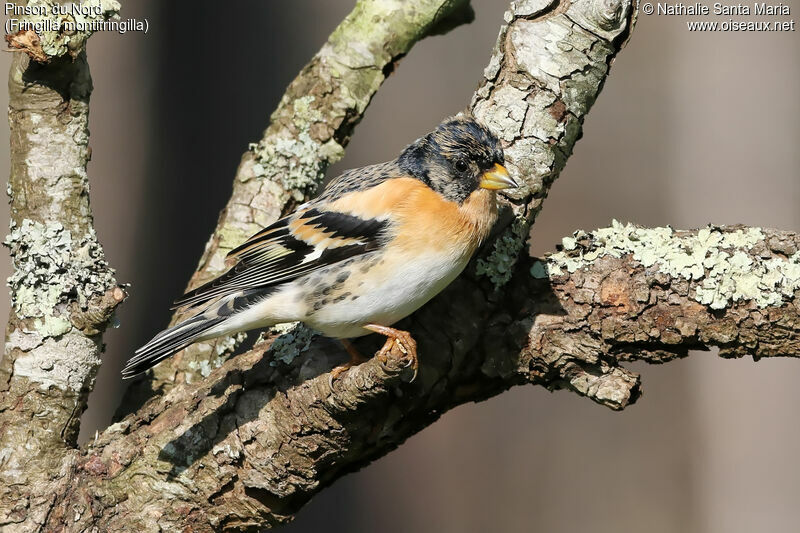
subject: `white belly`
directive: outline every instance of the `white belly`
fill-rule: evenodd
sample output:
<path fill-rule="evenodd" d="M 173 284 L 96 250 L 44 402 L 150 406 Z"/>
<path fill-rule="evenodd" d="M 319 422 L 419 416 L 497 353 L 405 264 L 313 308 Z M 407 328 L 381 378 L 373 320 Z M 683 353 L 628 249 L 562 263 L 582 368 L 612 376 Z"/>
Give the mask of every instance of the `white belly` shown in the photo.
<path fill-rule="evenodd" d="M 361 326 L 371 323 L 388 326 L 408 316 L 427 302 L 454 280 L 467 264 L 469 256 L 453 258 L 453 254 L 427 254 L 422 258 L 406 262 L 394 261 L 390 258 L 373 267 L 366 273 L 354 274 L 340 290 L 338 294 L 353 293 L 337 302 L 335 298 L 302 321 L 329 337 L 340 338 L 360 337 L 371 332 Z"/>

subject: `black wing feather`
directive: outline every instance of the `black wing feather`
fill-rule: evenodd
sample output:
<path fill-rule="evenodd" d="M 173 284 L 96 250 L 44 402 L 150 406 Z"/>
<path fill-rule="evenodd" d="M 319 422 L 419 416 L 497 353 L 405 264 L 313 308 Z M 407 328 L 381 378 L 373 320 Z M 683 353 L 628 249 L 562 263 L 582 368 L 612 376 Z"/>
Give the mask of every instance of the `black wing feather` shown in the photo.
<path fill-rule="evenodd" d="M 340 212 L 326 211 L 318 207 L 313 207 L 290 217 L 286 217 L 257 233 L 245 243 L 231 251 L 228 256 L 237 258 L 237 263 L 221 276 L 187 293 L 175 302 L 173 308 L 188 306 L 198 306 L 216 298 L 228 295 L 244 289 L 261 289 L 284 283 L 338 262 L 377 250 L 385 240 L 389 224 L 387 220 L 367 219 Z M 347 239 L 351 242 L 319 251 L 316 246 L 292 234 L 289 223 L 302 218 L 304 226 L 312 226 L 334 239 Z"/>

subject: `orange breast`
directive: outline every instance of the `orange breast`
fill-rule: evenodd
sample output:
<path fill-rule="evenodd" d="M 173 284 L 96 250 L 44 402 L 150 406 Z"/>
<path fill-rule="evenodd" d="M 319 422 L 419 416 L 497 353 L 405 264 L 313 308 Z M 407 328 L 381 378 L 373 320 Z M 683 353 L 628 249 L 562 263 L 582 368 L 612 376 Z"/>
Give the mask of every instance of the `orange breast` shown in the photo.
<path fill-rule="evenodd" d="M 369 218 L 390 218 L 394 223 L 397 235 L 394 245 L 404 248 L 412 255 L 429 249 L 448 250 L 458 254 L 472 254 L 477 247 L 488 235 L 497 217 L 496 199 L 493 192 L 482 189 L 475 190 L 461 205 L 447 200 L 417 179 L 406 177 L 392 179 L 370 189 L 348 195 L 346 203 L 340 200 L 332 204 L 330 208 Z"/>

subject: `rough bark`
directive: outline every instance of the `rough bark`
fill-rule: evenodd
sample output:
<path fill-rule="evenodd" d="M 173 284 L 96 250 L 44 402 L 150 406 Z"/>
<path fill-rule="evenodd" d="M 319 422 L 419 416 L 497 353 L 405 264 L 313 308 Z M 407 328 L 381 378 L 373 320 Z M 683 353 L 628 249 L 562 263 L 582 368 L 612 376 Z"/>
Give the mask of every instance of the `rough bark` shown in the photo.
<path fill-rule="evenodd" d="M 32 530 L 45 521 L 56 493 L 64 490 L 63 479 L 54 474 L 68 471 L 78 455 L 74 450 L 81 416 L 101 362 L 102 336 L 115 308 L 126 296 L 106 261 L 93 229 L 86 167 L 91 154 L 88 144 L 88 108 L 91 80 L 84 52 L 74 57 L 55 58 L 43 66 L 21 53 L 13 59 L 9 80 L 9 120 L 11 132 L 11 171 L 8 190 L 11 200 L 11 232 L 6 240 L 16 269 L 10 280 L 12 307 L 6 331 L 5 351 L 0 370 L 0 524 L 25 523 L 19 530 Z"/>
<path fill-rule="evenodd" d="M 567 249 L 542 261 L 529 258 L 520 261 L 502 296 L 487 281 L 465 276 L 403 325 L 416 333 L 422 359 L 418 378 L 409 384 L 412 372 L 399 354 L 385 361 L 371 360 L 349 371 L 330 386 L 327 372 L 336 361 L 335 344 L 322 338 L 311 342 L 301 357 L 275 362 L 265 345 L 228 361 L 200 383 L 176 387 L 165 396 L 151 400 L 140 411 L 107 429 L 88 449 L 72 474 L 72 486 L 82 488 L 57 504 L 79 531 L 93 525 L 107 531 L 124 527 L 151 530 L 191 527 L 193 531 L 254 530 L 288 520 L 311 496 L 341 476 L 390 451 L 455 405 L 487 398 L 516 385 L 531 384 L 570 389 L 614 409 L 622 409 L 639 398 L 640 378 L 620 364 L 635 359 L 658 364 L 687 355 L 688 351 L 718 346 L 723 357 L 798 355 L 800 346 L 800 251 L 800 238 L 797 234 L 754 228 L 709 228 L 689 232 L 616 226 L 564 241 Z M 716 289 L 717 304 L 705 304 L 708 289 Z M 366 338 L 360 347 L 374 348 Z"/>
<path fill-rule="evenodd" d="M 760 357 L 798 354 L 800 267 L 800 238 L 795 234 L 754 228 L 706 228 L 691 233 L 619 225 L 563 239 L 563 250 L 540 262 L 520 255 L 530 225 L 580 135 L 582 122 L 635 21 L 635 6 L 626 0 L 578 0 L 571 2 L 522 1 L 512 3 L 491 59 L 469 109 L 503 139 L 510 169 L 526 186 L 508 199 L 502 234 L 438 297 L 399 326 L 415 332 L 422 366 L 414 382 L 401 354 L 364 363 L 330 384 L 328 370 L 345 357 L 336 344 L 298 327 L 279 337 L 271 336 L 244 354 L 203 366 L 212 350 L 226 354 L 235 343 L 202 344 L 142 383 L 162 393 L 105 431 L 84 450 L 70 449 L 78 426 L 68 414 L 81 412 L 96 369 L 100 333 L 121 294 L 91 233 L 85 180 L 88 73 L 83 54 L 32 69 L 23 55 L 14 64 L 30 76 L 23 100 L 42 92 L 50 103 L 30 112 L 28 102 L 11 111 L 12 135 L 24 137 L 13 154 L 12 185 L 15 222 L 25 228 L 10 239 L 20 276 L 12 288 L 21 307 L 12 316 L 2 372 L 2 477 L 0 524 L 22 531 L 257 530 L 288 521 L 318 490 L 391 450 L 455 405 L 486 398 L 523 383 L 573 390 L 615 410 L 626 407 L 640 395 L 639 377 L 620 365 L 634 358 L 658 363 L 686 355 L 689 349 L 719 346 L 723 355 Z M 419 37 L 456 24 L 466 13 L 465 2 L 361 2 L 287 91 L 262 140 L 243 156 L 232 195 L 191 283 L 198 283 L 222 269 L 224 252 L 310 194 L 328 164 L 335 160 L 390 67 Z M 68 251 L 52 259 L 52 243 L 64 241 Z M 374 338 L 359 340 L 363 352 L 376 348 Z M 52 356 L 42 347 L 63 342 Z M 366 46 L 352 48 L 353 34 Z M 36 159 L 54 155 L 45 166 Z"/>

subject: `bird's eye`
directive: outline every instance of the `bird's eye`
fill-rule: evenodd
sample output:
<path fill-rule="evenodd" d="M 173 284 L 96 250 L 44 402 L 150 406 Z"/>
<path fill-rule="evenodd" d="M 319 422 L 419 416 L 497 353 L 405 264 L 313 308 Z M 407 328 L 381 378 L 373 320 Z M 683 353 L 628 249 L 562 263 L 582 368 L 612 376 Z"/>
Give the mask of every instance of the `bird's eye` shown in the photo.
<path fill-rule="evenodd" d="M 463 173 L 464 172 L 468 169 L 468 165 L 466 161 L 467 160 L 462 159 L 458 159 L 455 164 L 456 170 Z"/>

